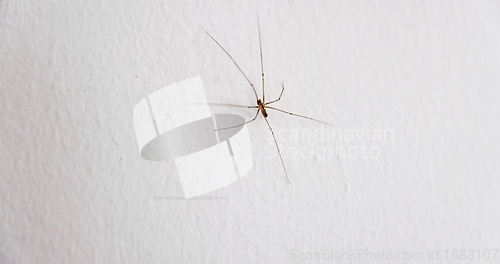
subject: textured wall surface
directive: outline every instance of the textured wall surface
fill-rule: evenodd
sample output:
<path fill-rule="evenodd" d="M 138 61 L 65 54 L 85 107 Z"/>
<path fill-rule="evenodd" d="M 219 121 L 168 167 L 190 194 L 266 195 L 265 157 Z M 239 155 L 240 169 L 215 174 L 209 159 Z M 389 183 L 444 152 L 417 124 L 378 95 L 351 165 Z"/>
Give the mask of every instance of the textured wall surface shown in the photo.
<path fill-rule="evenodd" d="M 298 1 L 69 1 L 0 0 L 0 263 L 333 263 L 320 260 L 329 251 L 390 252 L 394 259 L 399 252 L 423 252 L 423 258 L 413 263 L 458 263 L 450 258 L 452 249 L 475 249 L 474 263 L 500 263 L 500 252 L 494 260 L 477 259 L 485 250 L 500 248 L 499 114 L 500 110 L 500 2 L 496 1 Z M 207 195 L 214 198 L 184 200 L 181 185 L 173 161 L 153 162 L 140 158 L 133 128 L 132 108 L 144 96 L 162 87 L 200 75 L 209 101 L 252 105 L 255 100 L 251 89 L 228 58 L 203 31 L 202 25 L 230 51 L 261 92 L 257 27 L 257 11 L 260 18 L 266 75 L 266 99 L 278 97 L 282 80 L 288 89 L 276 106 L 330 122 L 331 127 L 271 111 L 269 119 L 277 134 L 293 184 L 288 183 L 276 154 L 269 131 L 261 118 L 249 125 L 254 155 L 254 167 L 244 179 Z M 253 110 L 212 106 L 212 112 L 239 114 L 250 120 Z M 343 138 L 308 137 L 303 131 L 325 135 L 332 131 L 344 132 Z M 375 260 L 361 256 L 334 263 L 371 263 Z M 364 132 L 390 131 L 389 137 L 365 138 Z M 372 151 L 369 157 L 355 156 L 364 147 Z M 428 251 L 439 253 L 439 260 L 428 260 Z M 376 263 L 409 263 L 393 259 Z M 352 150 L 351 156 L 342 156 L 341 150 Z M 349 130 L 361 137 L 347 138 Z"/>

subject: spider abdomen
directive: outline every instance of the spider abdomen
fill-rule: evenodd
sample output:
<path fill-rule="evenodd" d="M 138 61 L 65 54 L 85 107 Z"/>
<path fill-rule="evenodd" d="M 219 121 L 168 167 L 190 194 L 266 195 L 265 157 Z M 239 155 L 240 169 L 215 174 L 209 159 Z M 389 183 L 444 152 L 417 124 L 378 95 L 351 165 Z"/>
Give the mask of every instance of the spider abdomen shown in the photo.
<path fill-rule="evenodd" d="M 265 118 L 269 117 L 268 116 L 266 109 L 263 107 L 262 106 L 261 111 L 262 113 Z"/>

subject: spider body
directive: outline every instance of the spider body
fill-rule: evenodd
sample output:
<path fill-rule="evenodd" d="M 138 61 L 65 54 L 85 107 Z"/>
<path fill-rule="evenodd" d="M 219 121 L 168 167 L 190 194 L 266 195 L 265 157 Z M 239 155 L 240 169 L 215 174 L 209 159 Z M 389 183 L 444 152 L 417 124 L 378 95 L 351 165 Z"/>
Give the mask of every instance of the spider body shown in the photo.
<path fill-rule="evenodd" d="M 258 108 L 261 112 L 265 119 L 266 117 L 267 119 L 268 115 L 267 112 L 265 108 L 265 104 L 263 103 L 262 102 L 259 98 L 257 101 L 257 106 Z"/>

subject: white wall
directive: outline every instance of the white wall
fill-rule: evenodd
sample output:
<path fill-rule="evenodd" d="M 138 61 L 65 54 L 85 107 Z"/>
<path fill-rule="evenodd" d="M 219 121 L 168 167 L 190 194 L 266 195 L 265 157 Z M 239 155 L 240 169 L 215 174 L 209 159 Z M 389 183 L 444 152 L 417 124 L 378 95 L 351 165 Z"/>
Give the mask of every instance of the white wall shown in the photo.
<path fill-rule="evenodd" d="M 43 4 L 30 0 L 2 0 L 0 15 L 0 165 L 0 263 L 326 263 L 320 260 L 295 260 L 309 252 L 367 250 L 373 252 L 423 252 L 424 259 L 414 263 L 458 263 L 446 258 L 445 250 L 462 249 L 488 250 L 500 247 L 499 125 L 500 73 L 500 5 L 498 1 L 277 1 L 148 1 L 70 1 L 50 0 Z M 260 16 L 268 98 L 278 97 L 281 80 L 288 86 L 278 106 L 333 123 L 335 129 L 355 131 L 385 129 L 393 132 L 393 137 L 379 141 L 290 140 L 286 133 L 322 129 L 320 124 L 272 112 L 269 120 L 281 135 L 280 142 L 283 153 L 307 147 L 328 151 L 338 146 L 358 148 L 363 144 L 381 151 L 378 158 L 345 158 L 324 156 L 284 157 L 294 183 L 288 184 L 273 148 L 271 136 L 261 118 L 249 126 L 254 151 L 254 167 L 244 179 L 208 195 L 225 199 L 188 200 L 159 198 L 183 196 L 174 162 L 150 162 L 140 157 L 133 129 L 132 108 L 145 95 L 160 88 L 196 76 L 201 75 L 209 101 L 254 104 L 253 93 L 227 57 L 201 29 L 204 25 L 231 53 L 257 85 L 260 73 L 257 32 L 257 11 Z M 214 113 L 237 113 L 247 118 L 253 117 L 253 111 L 213 106 Z M 374 263 L 362 257 L 334 263 Z M 439 250 L 439 260 L 429 261 L 427 252 Z M 499 263 L 500 259 L 478 261 L 477 251 L 473 263 Z M 405 263 L 409 261 L 385 260 L 376 263 Z"/>

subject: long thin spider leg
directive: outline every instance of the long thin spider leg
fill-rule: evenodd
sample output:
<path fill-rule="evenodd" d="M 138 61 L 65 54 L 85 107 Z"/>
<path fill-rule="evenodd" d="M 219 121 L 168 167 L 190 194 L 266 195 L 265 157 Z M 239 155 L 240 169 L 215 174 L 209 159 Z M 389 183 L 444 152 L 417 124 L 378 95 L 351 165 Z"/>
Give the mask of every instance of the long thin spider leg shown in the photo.
<path fill-rule="evenodd" d="M 235 107 L 248 108 L 258 108 L 258 106 L 250 106 L 242 105 L 232 104 L 216 103 L 208 103 L 208 105 L 223 106 Z"/>
<path fill-rule="evenodd" d="M 235 65 L 245 78 L 251 87 L 257 100 L 258 100 L 258 96 L 255 89 L 253 84 L 234 59 L 225 49 L 209 32 L 203 27 L 202 27 L 203 29 L 210 38 L 226 53 L 233 62 Z"/>
<path fill-rule="evenodd" d="M 283 168 L 286 176 L 287 176 L 287 180 L 291 183 L 291 181 L 285 167 L 284 163 L 276 138 L 273 130 L 267 119 L 268 118 L 264 118 L 272 134 L 275 143 L 276 149 L 277 147 L 278 152 L 281 162 Z"/>
<path fill-rule="evenodd" d="M 282 96 L 285 89 L 284 86 L 284 81 L 282 84 L 282 89 L 278 99 L 272 101 L 267 103 L 264 104 L 267 105 L 268 105 L 276 102 L 280 100 Z"/>
<path fill-rule="evenodd" d="M 297 114 L 296 114 L 279 109 L 274 107 L 268 106 L 266 106 L 266 108 L 271 109 L 285 113 L 290 115 L 299 117 L 311 120 L 322 123 L 327 125 L 331 125 L 331 124 L 309 117 Z"/>
<path fill-rule="evenodd" d="M 257 15 L 258 27 L 259 42 L 260 52 L 261 72 L 262 82 L 262 102 L 265 103 L 265 96 L 264 73 L 263 60 L 262 49 L 261 38 L 260 27 L 260 23 Z"/>
<path fill-rule="evenodd" d="M 216 131 L 224 130 L 234 128 L 241 126 L 242 126 L 253 121 L 257 118 L 260 111 L 260 109 L 258 109 L 254 118 L 243 123 L 235 126 L 227 127 L 213 130 Z"/>

